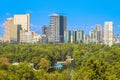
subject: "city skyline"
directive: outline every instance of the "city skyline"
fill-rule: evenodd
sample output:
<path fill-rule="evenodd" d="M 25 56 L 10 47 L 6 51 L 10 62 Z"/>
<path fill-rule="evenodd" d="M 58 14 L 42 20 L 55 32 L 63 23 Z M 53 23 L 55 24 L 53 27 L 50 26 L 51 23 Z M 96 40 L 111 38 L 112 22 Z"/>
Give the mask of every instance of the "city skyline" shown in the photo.
<path fill-rule="evenodd" d="M 104 0 L 97 1 L 95 0 L 91 1 L 87 0 L 82 1 L 76 0 L 72 1 L 72 0 L 68 2 L 68 0 L 64 1 L 59 1 L 53 0 L 51 1 L 45 0 L 41 2 L 42 1 L 32 1 L 34 0 L 28 1 L 30 0 L 22 1 L 19 0 L 15 1 L 11 1 L 7 0 L 5 1 L 0 1 L 1 5 L 0 6 L 1 13 L 0 11 L 0 36 L 2 36 L 4 32 L 3 28 L 3 24 L 6 18 L 13 17 L 14 14 L 21 14 L 30 13 L 31 15 L 31 30 L 35 31 L 40 34 L 41 34 L 41 28 L 43 25 L 47 25 L 48 26 L 50 22 L 49 21 L 49 15 L 55 13 L 61 14 L 67 16 L 67 28 L 70 30 L 74 30 L 78 29 L 83 30 L 88 33 L 91 29 L 95 28 L 96 23 L 97 24 L 101 24 L 103 29 L 104 25 L 104 22 L 107 21 L 112 21 L 114 22 L 115 34 L 120 34 L 120 14 L 119 3 L 120 1 L 116 1 L 110 0 L 112 1 Z M 32 3 L 35 6 L 31 6 Z M 22 6 L 17 6 L 20 5 Z"/>

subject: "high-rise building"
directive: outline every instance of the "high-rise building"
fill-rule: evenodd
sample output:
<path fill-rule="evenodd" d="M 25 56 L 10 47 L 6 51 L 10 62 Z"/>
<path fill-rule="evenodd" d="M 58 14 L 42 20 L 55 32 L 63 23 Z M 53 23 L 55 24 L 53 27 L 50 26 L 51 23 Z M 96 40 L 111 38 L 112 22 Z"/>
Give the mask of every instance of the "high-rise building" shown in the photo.
<path fill-rule="evenodd" d="M 77 43 L 83 43 L 84 39 L 84 31 L 80 30 L 77 30 L 77 35 L 76 39 Z"/>
<path fill-rule="evenodd" d="M 14 25 L 10 27 L 10 42 L 13 43 L 19 43 L 20 41 L 20 35 L 21 25 Z"/>
<path fill-rule="evenodd" d="M 64 33 L 64 42 L 66 43 L 70 43 L 71 41 L 71 31 L 69 30 L 65 30 Z"/>
<path fill-rule="evenodd" d="M 104 44 L 107 45 L 112 46 L 113 44 L 113 22 L 105 22 L 104 27 Z"/>
<path fill-rule="evenodd" d="M 97 31 L 96 30 L 92 30 L 89 32 L 90 38 L 90 42 L 93 43 L 97 44 Z"/>
<path fill-rule="evenodd" d="M 18 15 L 14 15 L 14 25 L 21 25 L 22 29 L 22 30 L 26 31 L 30 31 L 30 14 L 27 14 L 23 15 L 25 14 L 22 14 Z"/>
<path fill-rule="evenodd" d="M 77 43 L 77 31 L 75 31 L 77 30 L 73 31 L 72 35 L 73 41 L 73 43 Z"/>
<path fill-rule="evenodd" d="M 49 34 L 48 39 L 49 42 L 58 43 L 64 42 L 64 30 L 66 30 L 66 17 L 64 16 L 62 16 L 58 14 L 54 14 L 50 15 L 50 25 L 49 32 L 50 36 Z"/>
<path fill-rule="evenodd" d="M 48 31 L 48 27 L 44 25 L 43 27 L 42 25 L 42 34 L 45 34 L 46 35 Z"/>
<path fill-rule="evenodd" d="M 12 25 L 13 27 L 14 21 L 13 23 L 13 18 L 7 18 L 4 24 L 5 24 L 4 32 L 4 36 L 3 41 L 6 42 L 10 42 L 10 29 Z"/>
<path fill-rule="evenodd" d="M 84 31 L 80 30 L 75 30 L 77 31 L 73 31 L 73 42 L 76 43 L 80 43 L 84 42 Z"/>
<path fill-rule="evenodd" d="M 96 27 L 96 32 L 97 36 L 96 34 L 97 38 L 97 42 L 96 43 L 98 44 L 102 44 L 103 40 L 103 35 L 102 28 L 100 24 L 97 24 Z"/>
<path fill-rule="evenodd" d="M 84 34 L 84 43 L 90 43 L 90 37 L 87 33 L 85 36 Z"/>

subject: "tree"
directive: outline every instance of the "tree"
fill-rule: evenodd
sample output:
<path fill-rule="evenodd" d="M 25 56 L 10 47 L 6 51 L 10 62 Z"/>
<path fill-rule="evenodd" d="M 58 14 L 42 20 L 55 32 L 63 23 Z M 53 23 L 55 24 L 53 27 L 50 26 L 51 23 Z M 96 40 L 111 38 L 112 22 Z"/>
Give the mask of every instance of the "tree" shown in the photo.
<path fill-rule="evenodd" d="M 51 65 L 50 66 L 50 61 L 44 58 L 41 58 L 39 63 L 38 66 L 39 64 L 39 69 L 45 69 L 43 70 L 48 71 L 48 69 L 49 69 Z"/>

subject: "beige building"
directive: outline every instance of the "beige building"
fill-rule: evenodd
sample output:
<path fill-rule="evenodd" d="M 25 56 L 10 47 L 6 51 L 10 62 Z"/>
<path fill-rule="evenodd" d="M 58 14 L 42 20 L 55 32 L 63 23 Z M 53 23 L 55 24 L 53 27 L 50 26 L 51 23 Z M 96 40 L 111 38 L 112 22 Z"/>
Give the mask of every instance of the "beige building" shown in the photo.
<path fill-rule="evenodd" d="M 22 29 L 22 30 L 29 31 L 30 31 L 30 14 L 24 14 L 26 15 L 21 14 L 19 15 L 14 15 L 14 24 L 17 25 L 21 25 Z"/>
<path fill-rule="evenodd" d="M 14 18 L 7 18 L 7 20 L 5 22 L 5 26 L 4 37 L 3 41 L 5 42 L 9 41 L 7 42 L 18 42 L 16 43 L 24 42 L 28 42 L 26 41 L 30 42 L 29 38 L 28 40 L 29 36 L 28 38 L 29 35 L 31 39 L 32 32 L 31 34 L 30 29 L 30 14 L 22 14 L 18 15 L 14 15 Z"/>
<path fill-rule="evenodd" d="M 13 26 L 13 22 L 14 24 L 13 19 L 14 18 L 7 18 L 4 24 L 5 24 L 4 30 L 4 34 L 3 41 L 6 42 L 10 42 L 10 27 Z"/>
<path fill-rule="evenodd" d="M 32 32 L 30 30 L 29 32 L 22 30 L 20 30 L 20 43 L 32 43 Z"/>
<path fill-rule="evenodd" d="M 20 41 L 20 35 L 21 25 L 14 25 L 10 27 L 10 42 L 15 43 L 19 43 Z"/>
<path fill-rule="evenodd" d="M 112 46 L 113 44 L 113 22 L 105 22 L 104 27 L 104 44 L 107 45 Z"/>
<path fill-rule="evenodd" d="M 99 24 L 97 24 L 96 27 L 96 32 L 97 40 L 97 44 L 103 44 L 103 33 L 102 26 Z"/>

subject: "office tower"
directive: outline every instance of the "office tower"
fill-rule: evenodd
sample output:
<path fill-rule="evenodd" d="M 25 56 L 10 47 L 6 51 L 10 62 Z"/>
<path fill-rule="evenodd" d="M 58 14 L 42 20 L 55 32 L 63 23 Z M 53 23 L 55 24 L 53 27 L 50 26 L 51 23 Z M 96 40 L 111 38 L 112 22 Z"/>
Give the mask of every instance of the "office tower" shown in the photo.
<path fill-rule="evenodd" d="M 104 27 L 104 44 L 107 45 L 112 46 L 113 44 L 113 22 L 105 22 Z"/>
<path fill-rule="evenodd" d="M 102 44 L 103 39 L 103 35 L 102 28 L 100 24 L 97 24 L 96 27 L 97 41 L 96 43 L 98 44 Z"/>
<path fill-rule="evenodd" d="M 73 31 L 72 36 L 73 34 L 72 39 L 73 37 L 73 43 L 77 43 L 77 31 Z"/>
<path fill-rule="evenodd" d="M 49 42 L 58 43 L 64 42 L 64 30 L 66 30 L 66 17 L 64 16 L 62 16 L 58 14 L 54 14 L 50 15 L 50 26 L 49 30 L 48 30 L 50 35 L 48 37 Z"/>
<path fill-rule="evenodd" d="M 93 43 L 97 44 L 97 31 L 96 30 L 92 30 L 89 32 L 90 38 L 90 42 Z"/>
<path fill-rule="evenodd" d="M 6 42 L 10 42 L 10 27 L 13 26 L 13 18 L 7 18 L 4 24 L 5 24 L 5 26 L 4 31 L 5 29 L 4 34 L 4 40 L 2 41 Z"/>
<path fill-rule="evenodd" d="M 30 14 L 21 14 L 19 15 L 14 15 L 14 25 L 21 25 L 22 26 L 22 30 L 26 31 L 30 31 Z"/>
<path fill-rule="evenodd" d="M 47 34 L 48 31 L 48 27 L 44 25 L 43 27 L 42 25 L 42 34 Z"/>
<path fill-rule="evenodd" d="M 80 30 L 77 30 L 76 36 L 77 34 L 76 39 L 77 43 L 83 43 L 84 39 L 84 31 Z"/>
<path fill-rule="evenodd" d="M 77 31 L 73 31 L 73 43 L 82 43 L 84 40 L 84 31 L 80 30 L 75 30 Z"/>
<path fill-rule="evenodd" d="M 20 41 L 20 35 L 21 25 L 14 25 L 10 27 L 10 42 L 13 43 L 19 43 Z"/>
<path fill-rule="evenodd" d="M 86 34 L 85 36 L 84 34 L 84 43 L 90 43 L 90 36 Z"/>
<path fill-rule="evenodd" d="M 69 30 L 65 30 L 64 33 L 64 42 L 66 43 L 70 43 L 71 41 L 71 31 Z"/>

